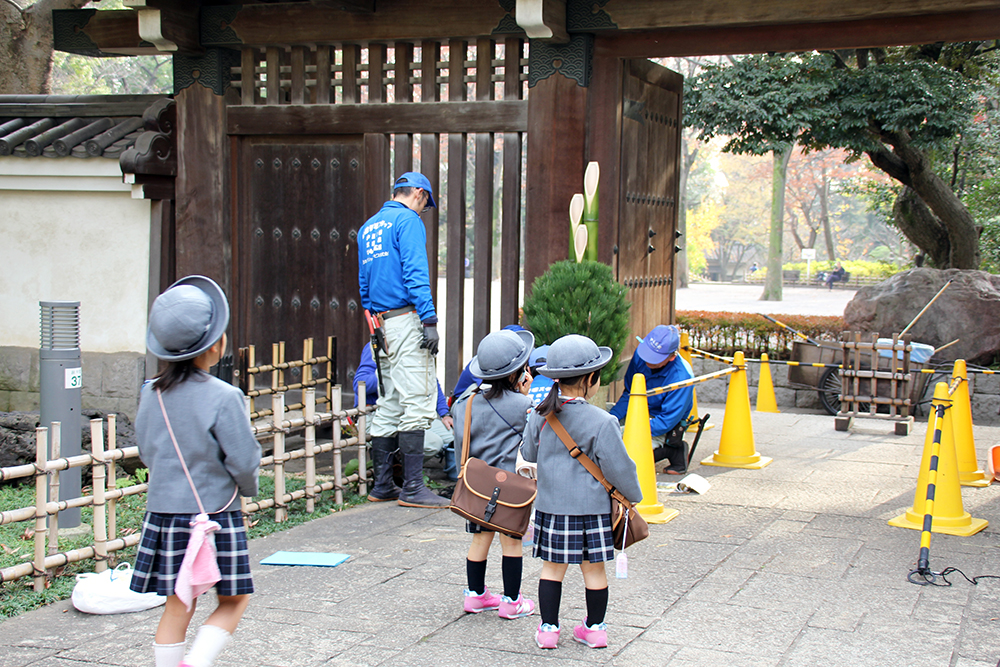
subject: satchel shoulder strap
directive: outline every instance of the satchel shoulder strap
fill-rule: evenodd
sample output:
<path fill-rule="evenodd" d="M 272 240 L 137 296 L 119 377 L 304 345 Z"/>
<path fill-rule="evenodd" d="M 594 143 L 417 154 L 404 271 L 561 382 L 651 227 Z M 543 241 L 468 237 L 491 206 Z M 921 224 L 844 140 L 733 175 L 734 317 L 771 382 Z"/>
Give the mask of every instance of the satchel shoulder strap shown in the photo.
<path fill-rule="evenodd" d="M 546 421 L 567 448 L 571 456 L 580 462 L 597 481 L 602 484 L 611 496 L 627 507 L 633 506 L 624 495 L 609 483 L 601 470 L 579 447 L 568 433 L 554 413 L 549 413 L 546 417 Z"/>
<path fill-rule="evenodd" d="M 472 402 L 476 392 L 474 391 L 469 395 L 465 412 L 465 418 L 463 428 L 463 444 L 461 461 L 458 466 L 459 470 L 463 470 L 466 463 L 469 457 L 469 452 L 470 448 L 469 444 L 471 425 L 471 414 Z"/>

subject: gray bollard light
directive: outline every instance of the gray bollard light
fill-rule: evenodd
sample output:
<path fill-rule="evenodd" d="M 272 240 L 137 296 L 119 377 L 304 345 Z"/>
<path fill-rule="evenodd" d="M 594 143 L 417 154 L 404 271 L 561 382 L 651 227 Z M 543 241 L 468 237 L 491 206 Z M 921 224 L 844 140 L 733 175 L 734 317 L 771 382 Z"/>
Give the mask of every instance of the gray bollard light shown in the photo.
<path fill-rule="evenodd" d="M 61 458 L 81 455 L 82 372 L 81 367 L 79 302 L 59 301 L 41 301 L 40 387 L 40 423 L 51 430 L 52 421 L 61 422 Z M 81 497 L 81 468 L 75 467 L 62 472 L 60 476 L 60 500 Z M 59 513 L 59 529 L 78 527 L 81 522 L 81 511 L 78 507 L 64 510 Z M 49 458 L 51 458 L 51 438 L 49 444 Z"/>

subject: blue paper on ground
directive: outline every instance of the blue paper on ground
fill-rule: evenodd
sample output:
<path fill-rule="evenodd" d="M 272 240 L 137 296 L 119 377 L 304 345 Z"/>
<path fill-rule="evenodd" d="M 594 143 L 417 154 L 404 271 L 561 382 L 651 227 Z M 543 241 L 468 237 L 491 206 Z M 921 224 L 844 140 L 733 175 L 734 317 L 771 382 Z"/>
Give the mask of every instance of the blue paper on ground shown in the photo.
<path fill-rule="evenodd" d="M 261 560 L 260 565 L 294 565 L 328 567 L 335 567 L 348 559 L 350 555 L 338 553 L 279 551 Z"/>

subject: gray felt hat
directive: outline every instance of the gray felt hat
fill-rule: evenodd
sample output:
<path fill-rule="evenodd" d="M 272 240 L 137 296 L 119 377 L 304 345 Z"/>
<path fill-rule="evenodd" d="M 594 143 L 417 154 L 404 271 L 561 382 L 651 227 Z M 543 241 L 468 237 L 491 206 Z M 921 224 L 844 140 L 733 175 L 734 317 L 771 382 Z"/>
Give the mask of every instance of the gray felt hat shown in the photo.
<path fill-rule="evenodd" d="M 219 285 L 207 277 L 195 275 L 182 278 L 156 298 L 150 311 L 147 335 L 147 348 L 155 356 L 166 361 L 180 361 L 194 358 L 206 351 L 221 338 L 229 323 L 230 312 L 227 298 Z"/>
<path fill-rule="evenodd" d="M 473 376 L 486 380 L 494 380 L 507 376 L 523 367 L 526 363 L 533 349 L 534 341 L 534 335 L 527 330 L 513 331 L 505 329 L 489 334 L 483 338 L 478 347 L 477 354 L 470 363 L 469 369 Z"/>
<path fill-rule="evenodd" d="M 611 348 L 604 346 L 597 346 L 595 342 L 588 337 L 576 334 L 569 334 L 558 339 L 550 345 L 547 354 L 546 364 L 538 368 L 538 372 L 547 377 L 555 379 L 575 377 L 587 374 L 600 369 L 610 361 L 613 354 Z"/>

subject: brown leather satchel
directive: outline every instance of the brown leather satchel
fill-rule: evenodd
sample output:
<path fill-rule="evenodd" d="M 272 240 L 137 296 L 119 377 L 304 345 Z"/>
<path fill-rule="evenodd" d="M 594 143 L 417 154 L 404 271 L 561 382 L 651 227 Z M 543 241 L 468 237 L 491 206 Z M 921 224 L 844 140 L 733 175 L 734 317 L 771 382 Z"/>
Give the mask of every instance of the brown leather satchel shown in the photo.
<path fill-rule="evenodd" d="M 611 515 L 615 549 L 624 549 L 649 536 L 648 524 L 624 495 L 609 483 L 600 469 L 576 444 L 553 412 L 545 417 L 550 426 L 567 448 L 572 457 L 577 459 L 609 492 L 611 503 Z"/>
<path fill-rule="evenodd" d="M 471 417 L 471 408 L 475 393 L 468 398 L 465 414 L 462 457 L 459 476 L 451 501 L 450 510 L 485 528 L 520 539 L 527 530 L 531 519 L 532 504 L 537 492 L 535 481 L 490 465 L 475 457 L 469 457 Z"/>

